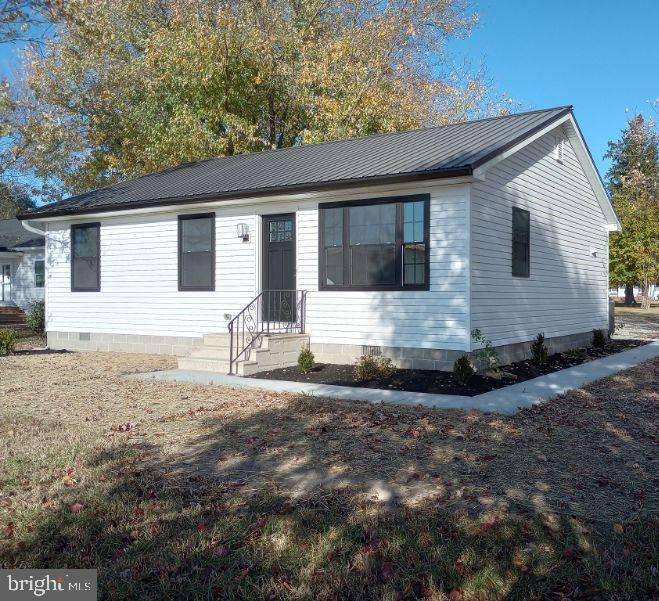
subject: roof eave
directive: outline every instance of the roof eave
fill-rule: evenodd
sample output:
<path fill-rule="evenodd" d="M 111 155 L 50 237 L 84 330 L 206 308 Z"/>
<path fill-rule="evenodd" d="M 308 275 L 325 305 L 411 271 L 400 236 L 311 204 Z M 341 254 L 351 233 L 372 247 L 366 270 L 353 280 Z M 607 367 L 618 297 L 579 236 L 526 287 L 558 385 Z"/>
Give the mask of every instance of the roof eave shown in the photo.
<path fill-rule="evenodd" d="M 280 187 L 250 189 L 181 197 L 175 197 L 163 198 L 145 201 L 137 201 L 124 205 L 110 205 L 81 208 L 72 210 L 58 209 L 43 212 L 29 211 L 20 213 L 17 217 L 21 221 L 92 214 L 125 211 L 164 206 L 183 205 L 201 202 L 227 199 L 239 199 L 257 196 L 261 197 L 308 192 L 336 190 L 382 184 L 389 184 L 428 180 L 471 176 L 473 172 L 472 165 L 452 168 L 364 178 L 329 181 L 311 184 L 306 183 Z"/>

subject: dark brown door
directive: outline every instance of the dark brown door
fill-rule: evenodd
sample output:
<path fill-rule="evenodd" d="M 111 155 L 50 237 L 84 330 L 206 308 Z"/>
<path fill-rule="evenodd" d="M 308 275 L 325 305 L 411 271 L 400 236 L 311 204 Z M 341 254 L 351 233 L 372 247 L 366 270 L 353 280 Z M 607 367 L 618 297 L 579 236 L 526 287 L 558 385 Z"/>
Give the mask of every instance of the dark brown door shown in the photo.
<path fill-rule="evenodd" d="M 273 322 L 295 322 L 296 282 L 295 227 L 295 214 L 263 216 L 263 235 L 262 288 L 264 292 L 263 305 L 263 314 L 266 320 Z"/>

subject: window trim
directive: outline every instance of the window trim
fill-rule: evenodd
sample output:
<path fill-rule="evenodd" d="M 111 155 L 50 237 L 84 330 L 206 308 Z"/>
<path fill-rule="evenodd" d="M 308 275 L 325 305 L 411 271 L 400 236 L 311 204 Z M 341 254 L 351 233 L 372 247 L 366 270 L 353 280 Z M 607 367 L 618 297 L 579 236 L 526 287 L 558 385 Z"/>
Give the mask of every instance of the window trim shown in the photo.
<path fill-rule="evenodd" d="M 101 235 L 101 222 L 90 222 L 86 223 L 72 224 L 70 229 L 71 249 L 70 267 L 71 269 L 71 292 L 99 292 L 101 289 L 101 247 L 100 243 Z M 75 285 L 74 269 L 75 257 L 75 241 L 74 230 L 87 229 L 89 228 L 95 228 L 98 230 L 97 237 L 96 251 L 97 255 L 97 270 L 96 285 L 93 287 L 82 287 Z"/>
<path fill-rule="evenodd" d="M 178 215 L 178 250 L 177 254 L 178 262 L 178 291 L 207 291 L 214 292 L 216 281 L 216 230 L 215 232 L 216 224 L 215 222 L 216 216 L 214 212 L 208 213 L 196 213 L 192 214 Z M 186 286 L 182 284 L 183 266 L 183 222 L 188 220 L 199 219 L 205 219 L 210 217 L 211 221 L 211 282 L 210 287 L 202 286 Z"/>
<path fill-rule="evenodd" d="M 417 194 L 415 195 L 402 195 L 365 199 L 319 203 L 318 208 L 318 225 L 319 229 L 318 246 L 319 279 L 318 283 L 320 291 L 429 291 L 430 284 L 430 194 Z M 397 282 L 392 285 L 346 285 L 345 282 L 349 281 L 349 262 L 344 257 L 343 269 L 343 285 L 326 285 L 326 271 L 324 257 L 324 209 L 343 208 L 343 241 L 344 256 L 349 248 L 350 224 L 349 207 L 376 205 L 378 204 L 396 204 L 395 258 L 397 273 Z M 426 249 L 424 265 L 424 284 L 403 284 L 403 245 L 403 204 L 410 202 L 418 202 L 423 200 L 424 206 L 424 244 Z"/>
<path fill-rule="evenodd" d="M 531 230 L 530 211 L 519 207 L 513 206 L 512 208 L 511 221 L 511 276 L 517 278 L 530 278 L 531 256 L 530 252 L 531 246 Z M 526 243 L 527 247 L 527 261 L 525 274 L 515 270 L 515 212 L 520 213 L 525 213 L 527 216 L 528 229 L 527 230 L 527 239 Z"/>
<path fill-rule="evenodd" d="M 33 264 L 34 270 L 34 287 L 39 289 L 44 288 L 45 288 L 45 259 L 35 259 Z M 37 263 L 43 263 L 43 282 L 40 286 L 37 282 L 37 272 L 36 267 Z"/>

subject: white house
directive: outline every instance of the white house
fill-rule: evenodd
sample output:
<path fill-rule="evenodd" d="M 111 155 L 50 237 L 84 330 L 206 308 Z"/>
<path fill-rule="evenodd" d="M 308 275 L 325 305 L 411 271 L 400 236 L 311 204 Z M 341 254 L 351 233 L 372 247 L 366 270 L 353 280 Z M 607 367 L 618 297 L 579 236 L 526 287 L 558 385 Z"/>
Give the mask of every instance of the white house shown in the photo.
<path fill-rule="evenodd" d="M 45 269 L 44 246 L 44 237 L 35 233 L 26 231 L 17 219 L 0 220 L 0 307 L 17 307 L 25 311 L 33 302 L 44 300 Z"/>
<path fill-rule="evenodd" d="M 190 368 L 245 372 L 295 362 L 298 347 L 308 339 L 318 361 L 346 363 L 367 352 L 391 356 L 399 366 L 449 370 L 456 357 L 475 348 L 470 332 L 478 327 L 508 361 L 525 355 L 531 338 L 544 331 L 554 350 L 589 344 L 593 329 L 608 329 L 608 233 L 620 226 L 570 107 L 560 107 L 433 128 L 195 162 L 44 206 L 19 216 L 27 226 L 46 233 L 46 295 L 48 343 L 54 348 L 158 352 L 187 356 L 180 364 Z"/>

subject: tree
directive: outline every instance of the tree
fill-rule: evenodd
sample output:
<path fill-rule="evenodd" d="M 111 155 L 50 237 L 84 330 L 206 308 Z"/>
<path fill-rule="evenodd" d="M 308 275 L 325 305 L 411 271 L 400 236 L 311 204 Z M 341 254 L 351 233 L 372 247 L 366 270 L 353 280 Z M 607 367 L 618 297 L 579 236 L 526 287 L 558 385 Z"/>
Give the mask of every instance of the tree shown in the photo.
<path fill-rule="evenodd" d="M 19 213 L 24 210 L 35 207 L 35 203 L 23 189 L 9 183 L 0 181 L 0 219 L 12 219 Z"/>
<path fill-rule="evenodd" d="M 451 68 L 445 49 L 450 38 L 468 35 L 477 19 L 463 0 L 385 0 L 375 3 L 365 0 L 70 0 L 49 13 L 58 35 L 38 50 L 27 50 L 24 83 L 7 101 L 3 124 L 11 139 L 7 160 L 34 174 L 45 183 L 42 195 L 53 199 L 199 159 L 459 121 L 482 111 L 500 109 L 481 73 Z"/>
<path fill-rule="evenodd" d="M 44 14 L 50 9 L 51 5 L 62 0 L 3 0 L 0 3 L 0 43 L 12 43 L 20 40 L 35 39 L 31 35 L 34 29 L 44 24 Z"/>
<path fill-rule="evenodd" d="M 610 278 L 613 283 L 626 286 L 626 303 L 633 301 L 633 286 L 640 283 L 643 294 L 642 307 L 650 308 L 650 286 L 659 280 L 659 136 L 652 121 L 645 121 L 641 115 L 635 115 L 627 124 L 619 141 L 609 143 L 609 149 L 606 156 L 612 159 L 613 163 L 607 175 L 609 189 L 622 225 L 622 232 L 612 234 L 610 246 Z"/>

